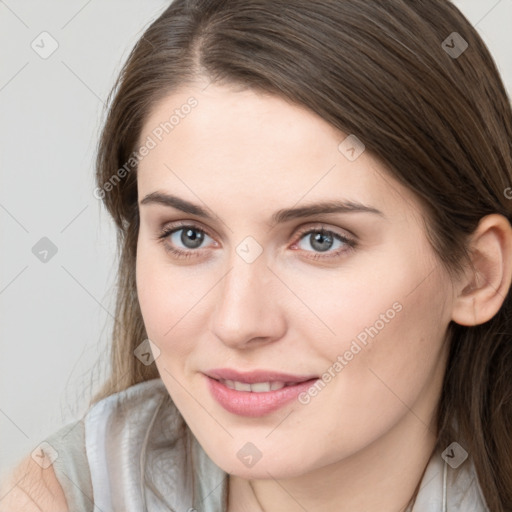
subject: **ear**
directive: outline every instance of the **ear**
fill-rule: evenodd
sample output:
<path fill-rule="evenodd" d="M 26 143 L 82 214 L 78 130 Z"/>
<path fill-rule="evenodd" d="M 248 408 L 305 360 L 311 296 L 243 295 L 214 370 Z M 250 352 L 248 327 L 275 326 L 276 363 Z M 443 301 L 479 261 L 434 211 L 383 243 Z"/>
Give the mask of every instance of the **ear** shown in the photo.
<path fill-rule="evenodd" d="M 471 237 L 469 244 L 472 268 L 468 269 L 464 278 L 459 284 L 458 293 L 455 298 L 452 313 L 452 320 L 460 325 L 471 326 L 482 324 L 494 317 L 501 307 L 510 289 L 512 278 L 512 227 L 505 216 L 498 214 L 490 214 L 481 219 L 477 228 Z"/>

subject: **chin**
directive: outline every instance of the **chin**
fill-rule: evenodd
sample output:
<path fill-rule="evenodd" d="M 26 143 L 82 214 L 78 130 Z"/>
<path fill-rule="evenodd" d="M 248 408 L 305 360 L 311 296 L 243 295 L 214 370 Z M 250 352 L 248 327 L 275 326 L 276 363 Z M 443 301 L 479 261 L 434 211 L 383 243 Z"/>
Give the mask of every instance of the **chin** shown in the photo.
<path fill-rule="evenodd" d="M 225 457 L 216 460 L 212 459 L 218 467 L 219 466 L 225 472 L 244 479 L 254 480 L 274 478 L 279 479 L 284 479 L 297 477 L 309 471 L 308 466 L 304 464 L 305 458 L 297 456 L 291 458 L 287 458 L 284 453 L 280 454 L 273 450 L 273 456 L 265 457 L 265 454 L 251 466 L 246 466 L 238 457 L 226 459 Z"/>

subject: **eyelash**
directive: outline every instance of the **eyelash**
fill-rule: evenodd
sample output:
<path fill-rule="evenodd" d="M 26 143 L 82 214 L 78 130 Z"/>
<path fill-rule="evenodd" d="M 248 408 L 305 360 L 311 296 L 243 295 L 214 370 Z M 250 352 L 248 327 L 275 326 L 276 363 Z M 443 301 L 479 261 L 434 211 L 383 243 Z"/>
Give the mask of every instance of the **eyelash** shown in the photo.
<path fill-rule="evenodd" d="M 357 245 L 355 240 L 346 237 L 323 227 L 313 227 L 300 230 L 296 236 L 298 240 L 291 245 L 297 244 L 301 239 L 307 235 L 314 233 L 331 236 L 345 244 L 347 246 L 332 252 L 326 251 L 330 255 L 326 256 L 319 252 L 314 253 L 314 256 L 307 257 L 314 260 L 336 258 L 356 248 Z M 180 259 L 186 259 L 191 257 L 195 257 L 200 250 L 189 250 L 185 251 L 171 246 L 167 243 L 167 238 L 175 232 L 185 229 L 192 229 L 213 238 L 207 231 L 194 224 L 181 224 L 170 227 L 166 227 L 161 230 L 156 239 L 158 243 L 163 244 L 165 251 Z"/>

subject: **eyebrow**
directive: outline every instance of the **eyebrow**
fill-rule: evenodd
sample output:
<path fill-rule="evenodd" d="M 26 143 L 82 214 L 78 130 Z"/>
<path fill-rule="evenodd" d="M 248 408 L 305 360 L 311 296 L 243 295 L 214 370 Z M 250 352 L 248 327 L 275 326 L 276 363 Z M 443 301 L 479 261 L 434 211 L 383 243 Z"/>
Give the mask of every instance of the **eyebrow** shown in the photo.
<path fill-rule="evenodd" d="M 275 212 L 271 217 L 272 222 L 277 224 L 286 222 L 294 219 L 306 217 L 313 215 L 336 213 L 370 213 L 379 215 L 385 218 L 384 214 L 376 208 L 352 201 L 328 200 L 299 207 L 282 209 Z M 198 205 L 173 195 L 160 192 L 154 192 L 147 195 L 140 201 L 140 205 L 157 204 L 174 208 L 186 213 L 207 219 L 214 220 L 214 216 L 210 215 L 205 209 Z"/>

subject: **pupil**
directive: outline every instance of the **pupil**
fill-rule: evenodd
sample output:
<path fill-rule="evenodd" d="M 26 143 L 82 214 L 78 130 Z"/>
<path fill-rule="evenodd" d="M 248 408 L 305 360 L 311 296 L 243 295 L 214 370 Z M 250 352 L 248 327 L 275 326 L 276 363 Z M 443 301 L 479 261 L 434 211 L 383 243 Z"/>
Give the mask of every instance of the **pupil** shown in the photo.
<path fill-rule="evenodd" d="M 332 237 L 326 234 L 318 233 L 310 236 L 313 236 L 311 245 L 318 251 L 326 251 L 331 248 L 332 242 Z"/>

